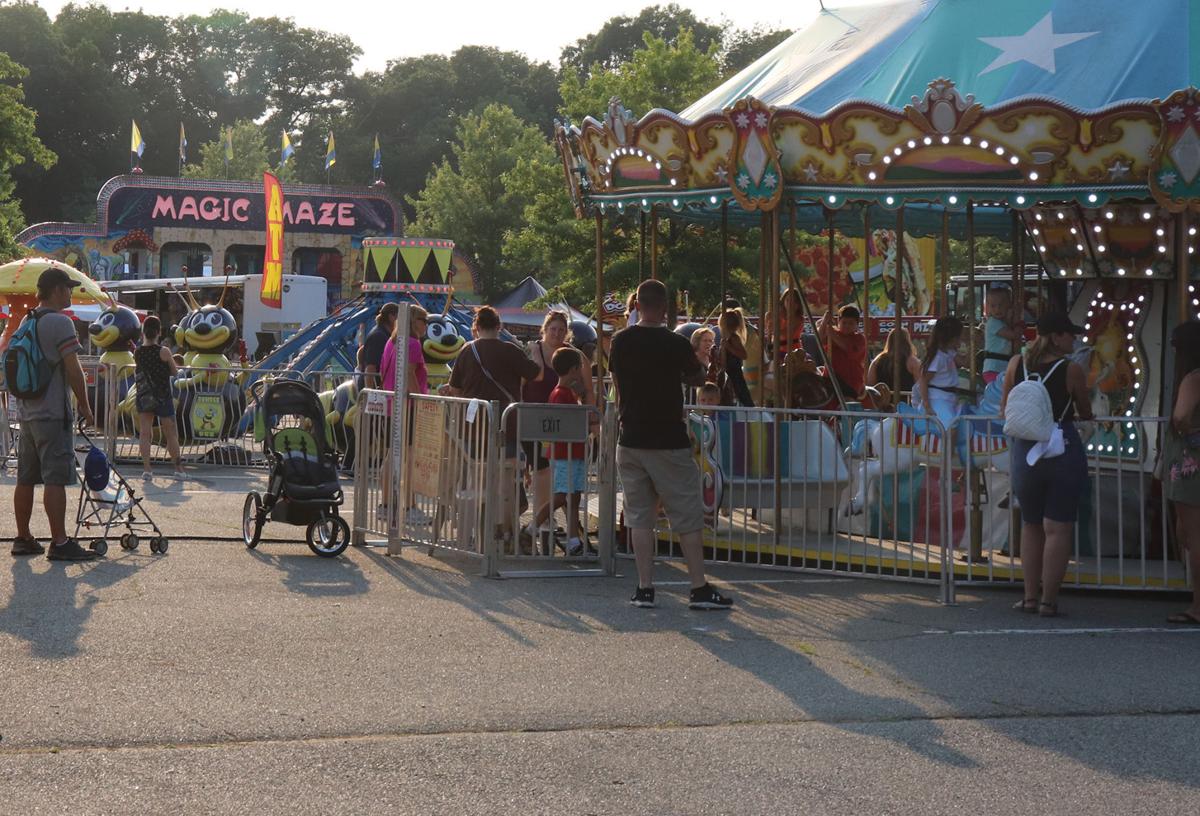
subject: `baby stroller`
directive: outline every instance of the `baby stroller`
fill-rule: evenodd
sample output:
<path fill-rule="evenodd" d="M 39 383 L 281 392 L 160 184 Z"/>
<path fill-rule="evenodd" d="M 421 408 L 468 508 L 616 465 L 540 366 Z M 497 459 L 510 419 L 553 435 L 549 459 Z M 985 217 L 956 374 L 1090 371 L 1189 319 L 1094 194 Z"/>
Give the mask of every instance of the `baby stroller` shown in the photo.
<path fill-rule="evenodd" d="M 334 557 L 342 553 L 350 542 L 349 524 L 337 514 L 344 497 L 337 477 L 336 458 L 328 443 L 325 413 L 316 394 L 306 383 L 292 380 L 282 380 L 269 384 L 261 398 L 259 409 L 263 419 L 264 452 L 271 469 L 265 496 L 251 491 L 245 499 L 242 524 L 245 545 L 253 550 L 259 543 L 263 526 L 268 519 L 298 526 L 306 526 L 306 540 L 310 549 L 319 556 Z"/>
<path fill-rule="evenodd" d="M 80 531 L 86 531 L 92 538 L 88 547 L 103 556 L 108 550 L 107 540 L 113 528 L 126 528 L 118 539 L 122 549 L 129 551 L 136 550 L 142 541 L 139 531 L 146 536 L 151 553 L 166 554 L 169 543 L 143 505 L 143 498 L 137 495 L 130 484 L 109 461 L 102 451 L 94 445 L 81 427 L 78 431 L 86 444 L 76 448 L 76 463 L 81 485 L 76 517 L 75 539 L 81 539 Z"/>

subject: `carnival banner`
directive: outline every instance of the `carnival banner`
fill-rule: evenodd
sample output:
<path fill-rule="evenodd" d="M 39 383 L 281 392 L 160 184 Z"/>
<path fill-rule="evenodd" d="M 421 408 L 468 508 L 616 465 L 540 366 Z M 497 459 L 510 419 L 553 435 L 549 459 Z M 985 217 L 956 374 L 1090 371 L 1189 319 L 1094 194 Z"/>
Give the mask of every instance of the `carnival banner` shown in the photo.
<path fill-rule="evenodd" d="M 284 239 L 283 206 L 283 193 L 278 178 L 269 172 L 264 172 L 264 197 L 266 216 L 265 250 L 260 299 L 263 305 L 275 308 L 281 308 L 282 283 L 282 266 Z"/>

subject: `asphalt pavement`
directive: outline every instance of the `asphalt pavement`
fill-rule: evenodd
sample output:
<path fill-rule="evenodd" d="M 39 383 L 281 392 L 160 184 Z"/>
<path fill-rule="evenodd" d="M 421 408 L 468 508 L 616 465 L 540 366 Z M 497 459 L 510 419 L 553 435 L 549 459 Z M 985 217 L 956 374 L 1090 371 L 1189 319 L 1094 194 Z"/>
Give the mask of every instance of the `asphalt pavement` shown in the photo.
<path fill-rule="evenodd" d="M 410 552 L 392 559 L 376 548 L 351 549 L 341 559 L 318 559 L 303 546 L 303 529 L 269 524 L 265 534 L 295 543 L 265 543 L 252 553 L 236 541 L 242 496 L 257 478 L 205 473 L 182 486 L 155 481 L 147 505 L 175 542 L 165 557 L 113 548 L 101 563 L 63 566 L 40 558 L 10 558 L 0 577 L 0 812 L 13 814 L 344 813 L 566 814 L 983 813 L 1194 813 L 1200 811 L 1196 737 L 1200 729 L 1200 630 L 1165 625 L 1180 596 L 1069 593 L 1062 598 L 1067 617 L 1048 620 L 1012 612 L 1013 590 L 961 589 L 957 607 L 938 606 L 936 586 L 735 568 L 715 569 L 714 578 L 738 600 L 732 613 L 688 611 L 685 576 L 675 563 L 659 566 L 659 608 L 631 608 L 632 564 L 620 562 L 622 578 L 482 579 L 469 561 Z M 0 538 L 12 536 L 10 475 L 0 479 Z"/>

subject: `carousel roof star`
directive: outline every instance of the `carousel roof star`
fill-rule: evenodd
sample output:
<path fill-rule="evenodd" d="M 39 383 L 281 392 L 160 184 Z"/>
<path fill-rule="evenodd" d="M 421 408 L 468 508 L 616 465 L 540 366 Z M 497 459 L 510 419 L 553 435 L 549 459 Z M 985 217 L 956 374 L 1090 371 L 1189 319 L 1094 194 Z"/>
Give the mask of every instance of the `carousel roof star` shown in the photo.
<path fill-rule="evenodd" d="M 1185 117 L 1185 113 L 1182 107 L 1176 105 L 1169 109 L 1166 117 L 1169 122 L 1176 123 L 1182 121 Z"/>
<path fill-rule="evenodd" d="M 768 122 L 768 118 L 766 113 L 760 111 L 755 117 L 755 123 L 758 128 L 765 128 Z"/>
<path fill-rule="evenodd" d="M 1122 179 L 1128 176 L 1131 168 L 1131 163 L 1117 158 L 1108 168 L 1109 179 L 1114 181 Z"/>
<path fill-rule="evenodd" d="M 723 165 L 718 165 L 713 173 L 722 184 L 727 184 L 729 174 L 727 168 Z"/>
<path fill-rule="evenodd" d="M 1056 72 L 1055 51 L 1059 48 L 1096 35 L 1098 31 L 1066 34 L 1055 34 L 1053 30 L 1052 13 L 1048 13 L 1025 33 L 1018 36 L 994 37 L 978 37 L 979 40 L 1002 51 L 989 65 L 980 72 L 981 76 L 1005 66 L 1022 61 L 1027 62 L 1052 74 Z"/>
<path fill-rule="evenodd" d="M 737 183 L 738 187 L 744 190 L 748 187 L 751 181 L 750 177 L 744 171 L 737 176 Z"/>
<path fill-rule="evenodd" d="M 749 117 L 744 111 L 735 117 L 736 126 L 740 129 L 746 129 L 749 125 Z"/>
<path fill-rule="evenodd" d="M 1171 171 L 1164 171 L 1158 178 L 1160 185 L 1165 188 L 1169 188 L 1173 186 L 1178 179 L 1177 174 Z"/>
<path fill-rule="evenodd" d="M 813 182 L 818 181 L 818 169 L 813 163 L 808 163 L 802 168 L 806 181 Z"/>
<path fill-rule="evenodd" d="M 763 178 L 764 185 L 769 189 L 774 189 L 778 181 L 776 175 L 769 171 Z"/>

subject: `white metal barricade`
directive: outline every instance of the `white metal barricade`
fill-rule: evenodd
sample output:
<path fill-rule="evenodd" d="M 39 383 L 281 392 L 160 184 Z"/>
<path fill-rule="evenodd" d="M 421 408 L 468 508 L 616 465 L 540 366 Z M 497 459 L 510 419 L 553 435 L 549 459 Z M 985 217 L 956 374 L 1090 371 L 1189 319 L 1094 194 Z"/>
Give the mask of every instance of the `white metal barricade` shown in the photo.
<path fill-rule="evenodd" d="M 1167 503 L 1153 481 L 1151 446 L 1165 432 L 1166 417 L 1102 417 L 1093 422 L 1077 422 L 1087 459 L 1087 484 L 1083 486 L 1071 555 L 1062 586 L 1079 588 L 1181 591 L 1188 587 L 1185 560 L 1171 553 Z M 945 512 L 952 538 L 961 553 L 953 573 L 952 591 L 957 584 L 1016 584 L 1024 580 L 1020 562 L 1021 520 L 1018 502 L 1010 489 L 1008 441 L 1001 433 L 1001 417 L 959 417 L 952 425 L 956 432 L 969 433 L 973 445 L 1002 451 L 991 458 L 972 455 L 967 461 L 960 487 Z"/>
<path fill-rule="evenodd" d="M 611 552 L 613 507 L 611 455 L 603 455 L 603 416 L 595 406 L 534 403 L 518 403 L 507 406 L 501 416 L 502 437 L 500 459 L 501 519 L 500 556 L 515 566 L 501 570 L 501 577 L 544 577 L 612 574 Z"/>
<path fill-rule="evenodd" d="M 942 584 L 947 557 L 943 548 L 941 426 L 935 419 L 902 419 L 898 415 L 853 411 L 824 411 L 715 407 L 689 407 L 686 422 L 700 475 L 705 516 L 704 551 L 708 563 L 745 564 L 763 568 L 826 572 Z M 661 514 L 657 533 L 659 556 L 680 557 L 679 543 L 665 514 Z M 619 554 L 632 556 L 625 537 L 618 535 Z"/>

